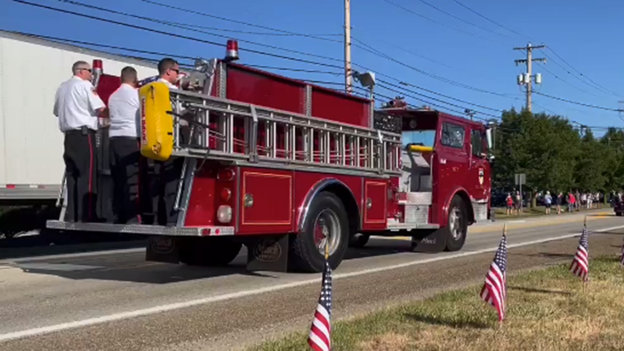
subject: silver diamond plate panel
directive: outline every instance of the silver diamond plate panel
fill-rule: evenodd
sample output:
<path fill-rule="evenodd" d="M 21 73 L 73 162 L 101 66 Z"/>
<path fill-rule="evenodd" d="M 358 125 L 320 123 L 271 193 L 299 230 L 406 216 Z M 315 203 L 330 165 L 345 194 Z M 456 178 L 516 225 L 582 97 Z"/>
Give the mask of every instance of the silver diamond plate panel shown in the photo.
<path fill-rule="evenodd" d="M 408 204 L 413 205 L 430 205 L 432 202 L 432 193 L 430 192 L 409 192 L 407 193 L 407 197 L 406 199 Z"/>
<path fill-rule="evenodd" d="M 131 225 L 115 224 L 93 223 L 74 223 L 55 220 L 49 220 L 46 225 L 48 229 L 75 231 L 120 233 L 146 235 L 181 236 L 211 236 L 234 235 L 234 227 L 217 226 L 205 227 L 171 227 L 148 225 Z"/>
<path fill-rule="evenodd" d="M 408 224 L 412 223 L 419 224 L 423 224 L 428 223 L 428 212 L 429 207 L 421 205 L 405 205 L 405 223 Z"/>
<path fill-rule="evenodd" d="M 482 204 L 473 202 L 473 209 L 475 217 L 476 222 L 482 221 L 486 221 L 487 219 L 487 211 L 488 211 L 487 207 L 487 203 Z"/>

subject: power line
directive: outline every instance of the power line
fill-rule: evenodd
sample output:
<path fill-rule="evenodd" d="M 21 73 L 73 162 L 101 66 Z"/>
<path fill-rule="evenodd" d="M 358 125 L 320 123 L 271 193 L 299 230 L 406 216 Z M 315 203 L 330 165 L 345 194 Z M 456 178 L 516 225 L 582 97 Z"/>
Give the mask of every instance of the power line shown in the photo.
<path fill-rule="evenodd" d="M 503 97 L 510 98 L 508 95 L 482 89 L 475 87 L 459 82 L 440 76 L 422 70 L 398 60 L 385 54 L 380 52 L 369 45 L 365 44 L 365 46 L 356 46 L 363 50 L 375 55 L 396 63 L 402 66 L 415 71 L 429 77 L 446 83 L 452 85 L 466 89 L 480 92 L 484 93 Z M 356 63 L 353 64 L 367 70 L 372 70 L 364 66 Z M 361 43 L 358 39 L 357 41 Z"/>
<path fill-rule="evenodd" d="M 422 3 L 436 10 L 437 11 L 462 22 L 467 24 L 485 31 L 489 33 L 493 33 L 493 32 L 489 29 L 473 23 L 442 9 L 424 0 L 418 0 Z M 499 33 L 494 33 L 495 34 L 505 37 L 514 39 L 512 37 Z"/>
<path fill-rule="evenodd" d="M 533 41 L 529 38 L 522 34 L 517 32 L 516 31 L 505 26 L 489 18 L 475 10 L 474 10 L 461 2 L 457 0 L 452 0 L 456 3 L 469 11 L 486 20 L 494 24 L 499 27 L 507 30 L 513 33 L 531 41 Z"/>
<path fill-rule="evenodd" d="M 598 96 L 592 93 L 578 87 L 572 84 L 566 80 L 560 77 L 555 73 L 548 69 L 545 64 L 542 64 L 541 68 L 545 70 L 545 71 L 549 73 L 557 79 L 563 82 L 571 87 L 580 91 L 584 93 L 592 95 L 598 97 Z"/>
<path fill-rule="evenodd" d="M 202 43 L 216 46 L 223 47 L 221 43 L 184 35 L 172 33 L 151 28 L 104 18 L 85 14 L 40 4 L 33 3 L 22 0 L 9 0 L 14 2 L 35 7 L 43 8 L 49 10 L 91 19 L 102 22 L 114 24 L 149 32 Z M 323 63 L 297 58 L 276 54 L 258 50 L 240 48 L 239 50 L 251 53 L 293 61 L 328 67 L 342 69 L 342 67 L 337 65 Z"/>
<path fill-rule="evenodd" d="M 377 85 L 382 88 L 400 94 L 407 96 L 419 101 L 422 101 L 429 105 L 434 106 L 441 106 L 436 103 L 432 103 L 431 101 L 420 98 L 405 92 L 405 88 L 399 87 L 403 90 L 398 90 L 387 86 L 382 83 Z M 465 106 L 462 106 L 447 102 L 437 99 L 426 96 L 427 95 L 417 94 L 432 99 L 451 106 L 465 109 Z M 490 116 L 496 118 L 501 117 L 495 115 L 483 112 L 476 111 L 483 115 Z M 454 112 L 459 113 L 464 113 L 462 112 L 458 112 L 455 109 Z M 444 107 L 442 108 L 449 109 Z"/>
<path fill-rule="evenodd" d="M 585 75 L 570 64 L 558 54 L 551 48 L 547 48 L 564 63 L 569 66 L 573 70 L 593 84 L 599 89 L 615 96 L 622 96 L 612 91 L 597 83 L 587 76 Z M 571 74 L 571 72 L 563 67 L 562 67 L 567 73 Z"/>
<path fill-rule="evenodd" d="M 399 84 L 406 86 L 411 86 L 424 91 L 437 95 L 444 97 L 460 102 L 474 106 L 493 111 L 498 112 L 502 112 L 502 110 L 482 105 L 473 103 L 436 92 L 408 83 L 400 81 Z M 406 90 L 418 95 L 427 96 L 408 89 L 383 80 L 379 80 L 380 82 L 402 89 Z M 434 99 L 436 98 L 431 98 Z"/>
<path fill-rule="evenodd" d="M 22 0 L 10 0 L 12 1 L 28 5 L 47 9 L 55 11 L 115 24 L 160 34 L 197 41 L 213 45 L 221 45 L 217 43 L 197 38 L 162 31 L 150 28 L 103 18 L 48 6 L 29 2 Z M 499 96 L 508 97 L 506 95 L 477 88 L 439 76 L 430 73 L 419 69 L 376 51 L 377 50 L 363 49 L 377 55 L 435 79 L 445 82 L 449 84 L 467 89 L 478 91 Z M 118 11 L 101 8 L 94 6 L 81 3 L 71 0 L 58 0 L 56 1 L 64 2 L 108 12 L 119 14 L 142 19 L 162 24 L 173 25 L 169 22 L 156 20 L 151 18 L 124 13 Z M 250 49 L 240 49 L 248 52 L 255 53 L 291 60 L 319 65 L 340 69 L 342 69 L 341 66 L 316 62 L 269 53 L 259 51 Z M 246 42 L 300 54 L 314 56 L 320 56 L 294 50 L 286 49 L 247 41 Z M 193 29 L 183 27 L 182 29 L 193 30 Z M 340 61 L 340 59 L 328 58 L 329 59 Z M 152 2 L 148 0 L 138 0 L 141 1 Z M 210 33 L 212 35 L 219 36 L 221 35 Z"/>
<path fill-rule="evenodd" d="M 321 37 L 323 36 L 307 34 L 293 32 L 261 25 L 257 25 L 252 23 L 231 19 L 202 12 L 184 8 L 170 5 L 155 1 L 149 0 L 138 0 L 146 3 L 179 11 L 197 15 L 220 20 L 244 25 L 257 28 L 274 31 L 293 36 L 299 36 L 319 40 L 335 42 L 342 43 L 342 41 L 331 39 Z"/>
<path fill-rule="evenodd" d="M 610 111 L 620 112 L 624 111 L 624 110 L 619 109 L 615 109 L 601 106 L 583 103 L 572 101 L 567 99 L 561 98 L 554 96 L 545 94 L 540 92 L 534 91 L 533 93 L 546 97 L 557 100 L 586 107 Z"/>
<path fill-rule="evenodd" d="M 442 62 L 423 55 L 407 49 L 400 46 L 384 40 L 377 38 L 373 39 L 377 42 L 379 42 L 409 54 L 418 57 L 436 64 L 438 64 L 445 67 L 456 70 L 460 70 L 458 68 L 454 67 Z M 357 40 L 353 35 L 352 36 L 352 40 Z"/>
<path fill-rule="evenodd" d="M 497 41 L 477 35 L 473 33 L 462 30 L 448 25 L 442 22 L 437 21 L 430 18 L 421 14 L 401 5 L 394 2 L 390 0 L 383 0 L 383 1 L 411 14 L 424 19 L 428 21 L 439 25 L 456 31 L 464 34 L 484 40 L 492 42 L 501 44 L 501 42 Z"/>
<path fill-rule="evenodd" d="M 210 32 L 189 27 L 185 24 L 177 22 L 165 21 L 157 19 L 133 14 L 109 9 L 87 4 L 72 0 L 57 0 L 57 1 L 91 9 L 129 17 L 151 22 L 157 23 L 169 26 L 205 34 L 212 36 L 229 39 L 231 37 Z M 325 59 L 327 60 L 340 62 L 341 60 L 331 57 L 309 53 L 299 51 L 251 41 L 243 39 L 237 39 L 241 42 L 287 52 L 308 56 Z"/>

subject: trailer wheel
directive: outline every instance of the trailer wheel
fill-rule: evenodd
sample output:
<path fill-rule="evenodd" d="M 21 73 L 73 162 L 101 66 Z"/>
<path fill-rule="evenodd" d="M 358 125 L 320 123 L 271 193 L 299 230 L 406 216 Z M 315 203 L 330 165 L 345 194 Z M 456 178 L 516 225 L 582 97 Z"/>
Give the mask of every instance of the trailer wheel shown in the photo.
<path fill-rule="evenodd" d="M 446 251 L 459 251 L 463 246 L 467 237 L 468 225 L 467 210 L 463 200 L 458 196 L 454 196 L 448 210 L 448 222 L 446 227 L 444 228 L 446 240 Z"/>
<path fill-rule="evenodd" d="M 181 263 L 194 266 L 225 266 L 232 262 L 238 255 L 242 247 L 242 243 L 233 241 L 228 238 L 180 238 L 179 241 L 180 248 L 179 259 Z"/>
<path fill-rule="evenodd" d="M 338 268 L 348 248 L 349 240 L 349 228 L 348 217 L 344 206 L 339 198 L 331 192 L 321 192 L 313 201 L 308 210 L 307 218 L 302 231 L 295 236 L 292 247 L 293 255 L 293 259 L 296 267 L 305 272 L 322 272 L 324 265 L 324 260 L 325 244 L 328 243 L 329 247 L 329 262 L 332 269 Z"/>
<path fill-rule="evenodd" d="M 361 234 L 356 234 L 350 238 L 349 246 L 351 247 L 358 248 L 363 248 L 368 242 L 370 238 L 370 236 L 369 235 Z"/>

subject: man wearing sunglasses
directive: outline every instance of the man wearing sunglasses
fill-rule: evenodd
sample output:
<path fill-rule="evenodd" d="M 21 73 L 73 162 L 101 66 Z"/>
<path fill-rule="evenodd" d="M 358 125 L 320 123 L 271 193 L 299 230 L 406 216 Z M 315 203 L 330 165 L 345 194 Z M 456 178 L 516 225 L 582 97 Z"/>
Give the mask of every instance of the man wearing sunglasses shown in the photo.
<path fill-rule="evenodd" d="M 91 221 L 96 219 L 96 165 L 95 134 L 98 128 L 98 115 L 106 106 L 96 92 L 91 82 L 92 74 L 91 66 L 86 61 L 76 61 L 72 67 L 72 78 L 62 83 L 56 92 L 53 113 L 58 118 L 60 131 L 65 134 L 63 158 L 66 166 L 67 184 L 67 221 Z"/>
<path fill-rule="evenodd" d="M 177 157 L 172 157 L 168 160 L 163 162 L 157 161 L 154 162 L 154 168 L 156 177 L 155 181 L 156 193 L 154 197 L 154 205 L 157 210 L 157 221 L 158 225 L 175 226 L 177 223 L 177 211 L 174 210 L 174 206 L 179 180 L 184 159 Z M 159 77 L 158 81 L 167 85 L 170 90 L 178 90 L 177 84 L 181 76 L 178 62 L 170 58 L 164 58 L 158 64 Z M 183 144 L 188 140 L 189 134 L 188 121 L 181 119 L 177 119 L 180 127 L 178 138 L 180 138 L 180 143 Z"/>

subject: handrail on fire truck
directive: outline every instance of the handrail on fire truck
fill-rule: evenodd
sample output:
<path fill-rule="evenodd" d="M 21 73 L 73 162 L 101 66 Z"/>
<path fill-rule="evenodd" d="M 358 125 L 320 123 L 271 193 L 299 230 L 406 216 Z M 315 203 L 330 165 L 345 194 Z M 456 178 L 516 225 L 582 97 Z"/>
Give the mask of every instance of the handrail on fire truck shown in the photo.
<path fill-rule="evenodd" d="M 200 158 L 225 161 L 260 162 L 350 170 L 378 174 L 398 174 L 399 162 L 401 155 L 401 134 L 355 126 L 313 117 L 210 96 L 188 91 L 170 91 L 173 113 L 177 117 L 174 130 L 175 142 L 173 156 Z M 179 118 L 191 122 L 191 131 L 188 143 L 181 143 Z"/>

